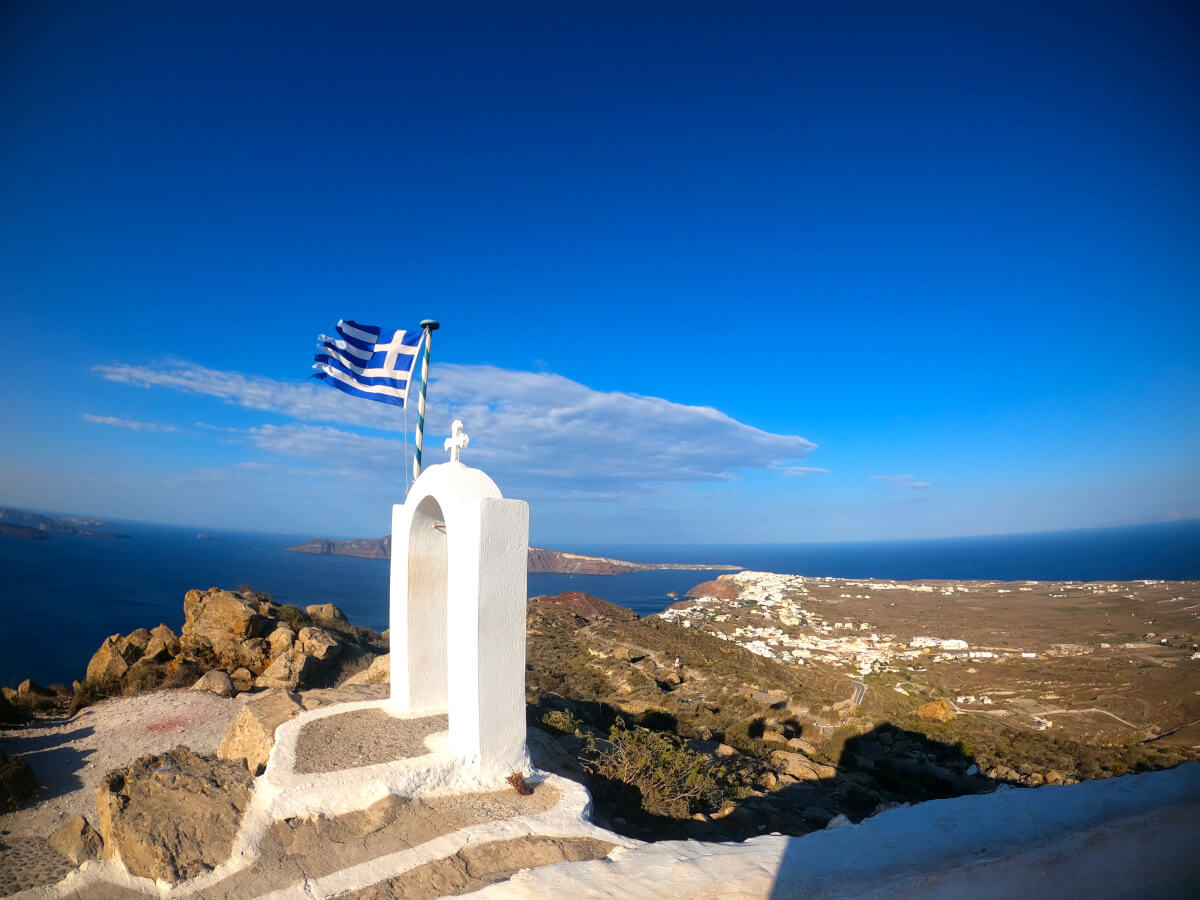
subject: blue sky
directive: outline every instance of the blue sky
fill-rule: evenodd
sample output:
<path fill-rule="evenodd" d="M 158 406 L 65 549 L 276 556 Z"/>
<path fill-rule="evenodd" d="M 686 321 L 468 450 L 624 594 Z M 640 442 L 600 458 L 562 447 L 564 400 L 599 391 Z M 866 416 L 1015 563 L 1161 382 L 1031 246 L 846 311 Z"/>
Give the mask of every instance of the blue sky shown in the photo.
<path fill-rule="evenodd" d="M 1016 532 L 1200 516 L 1200 130 L 1198 14 L 1186 4 L 453 3 L 134 3 L 8 4 L 0 32 L 0 301 L 8 335 L 0 449 L 0 503 L 154 521 L 340 536 L 381 535 L 405 489 L 403 411 L 346 397 L 307 378 L 315 340 L 341 317 L 395 328 L 438 317 L 428 443 L 433 460 L 455 414 L 473 438 L 464 460 L 486 468 L 508 495 L 530 500 L 535 542 L 712 542 L 843 540 Z"/>

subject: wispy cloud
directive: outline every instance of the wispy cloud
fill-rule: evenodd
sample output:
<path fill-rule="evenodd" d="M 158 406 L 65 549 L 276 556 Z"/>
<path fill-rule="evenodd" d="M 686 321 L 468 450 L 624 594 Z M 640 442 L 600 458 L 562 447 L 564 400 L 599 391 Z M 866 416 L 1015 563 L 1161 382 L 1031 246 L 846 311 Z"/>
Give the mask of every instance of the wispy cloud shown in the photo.
<path fill-rule="evenodd" d="M 440 441 L 455 417 L 464 420 L 472 441 L 464 458 L 509 482 L 524 485 L 558 483 L 562 489 L 602 492 L 660 483 L 733 480 L 740 469 L 786 468 L 809 453 L 816 446 L 801 436 L 770 433 L 738 421 L 714 408 L 679 404 L 660 398 L 621 392 L 602 392 L 553 373 L 512 371 L 491 366 L 442 363 L 432 381 L 425 456 L 441 460 Z M 95 368 L 107 380 L 145 387 L 160 387 L 209 396 L 243 407 L 279 413 L 297 419 L 396 431 L 405 429 L 403 409 L 356 400 L 309 381 L 291 382 L 210 369 L 173 360 L 158 366 L 108 365 Z M 243 432 L 259 448 L 284 455 L 402 471 L 405 451 L 402 439 L 362 435 L 326 425 L 262 425 Z"/>
<path fill-rule="evenodd" d="M 130 420 L 109 416 L 101 416 L 83 412 L 80 419 L 92 423 L 123 428 L 135 431 L 150 432 L 174 432 L 178 429 L 173 425 L 162 423 L 145 422 Z"/>
<path fill-rule="evenodd" d="M 783 474 L 789 477 L 804 477 L 811 474 L 829 474 L 830 470 L 826 468 L 803 466 L 789 466 L 782 469 Z"/>
<path fill-rule="evenodd" d="M 883 475 L 871 476 L 871 480 L 886 482 L 891 484 L 899 488 L 920 489 L 924 489 L 932 487 L 932 483 L 928 481 L 923 481 L 917 480 L 910 474 L 903 474 L 901 475 Z"/>

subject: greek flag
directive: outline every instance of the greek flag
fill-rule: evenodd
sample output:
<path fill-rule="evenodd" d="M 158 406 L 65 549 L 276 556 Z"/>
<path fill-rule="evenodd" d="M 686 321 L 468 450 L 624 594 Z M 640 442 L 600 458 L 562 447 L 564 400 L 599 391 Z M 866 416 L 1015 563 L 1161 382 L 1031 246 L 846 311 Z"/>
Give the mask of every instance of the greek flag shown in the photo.
<path fill-rule="evenodd" d="M 340 339 L 320 334 L 318 347 L 322 352 L 316 355 L 313 368 L 318 370 L 316 377 L 351 395 L 402 406 L 406 403 L 409 384 L 419 353 L 423 331 L 419 329 L 384 332 L 376 327 L 361 325 L 349 320 L 339 320 L 336 327 Z"/>

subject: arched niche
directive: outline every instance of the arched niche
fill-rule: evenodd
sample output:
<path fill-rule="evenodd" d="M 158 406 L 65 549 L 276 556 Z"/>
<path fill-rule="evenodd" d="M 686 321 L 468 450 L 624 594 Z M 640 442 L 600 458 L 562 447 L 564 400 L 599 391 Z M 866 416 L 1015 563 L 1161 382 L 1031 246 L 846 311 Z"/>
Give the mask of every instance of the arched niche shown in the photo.
<path fill-rule="evenodd" d="M 391 705 L 397 712 L 449 713 L 450 745 L 455 752 L 479 764 L 481 775 L 494 778 L 523 768 L 525 760 L 525 720 L 524 693 L 526 580 L 528 545 L 528 504 L 503 498 L 495 483 L 482 471 L 452 461 L 425 469 L 411 488 L 405 503 L 393 507 L 390 614 L 391 644 Z"/>

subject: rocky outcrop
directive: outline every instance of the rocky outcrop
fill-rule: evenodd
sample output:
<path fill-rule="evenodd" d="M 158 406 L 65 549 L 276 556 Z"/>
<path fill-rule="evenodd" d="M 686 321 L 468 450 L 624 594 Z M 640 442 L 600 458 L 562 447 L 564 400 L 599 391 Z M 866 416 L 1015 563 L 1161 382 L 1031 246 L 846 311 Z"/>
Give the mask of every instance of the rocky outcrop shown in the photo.
<path fill-rule="evenodd" d="M 208 872 L 229 857 L 237 830 L 252 797 L 252 776 L 239 761 L 210 759 L 192 753 L 187 747 L 177 747 L 161 757 L 143 757 L 128 767 L 110 772 L 95 789 L 104 859 L 118 859 L 134 875 L 172 883 Z"/>
<path fill-rule="evenodd" d="M 332 685 L 345 676 L 368 666 L 387 646 L 377 633 L 352 626 L 343 612 L 334 604 L 314 604 L 305 611 L 273 602 L 268 595 L 249 590 L 235 591 L 214 588 L 188 591 L 184 603 L 185 623 L 179 637 L 166 625 L 108 636 L 89 662 L 85 681 L 76 684 L 75 707 L 114 693 L 129 693 L 161 687 L 187 688 L 208 672 L 224 673 L 204 679 L 198 687 L 226 696 L 258 686 L 288 690 L 310 689 Z"/>
<path fill-rule="evenodd" d="M 287 548 L 290 551 L 328 555 L 344 555 L 365 558 L 388 559 L 390 555 L 391 535 L 377 539 L 333 540 L 314 538 L 299 545 Z"/>
<path fill-rule="evenodd" d="M 272 662 L 255 681 L 255 686 L 294 692 L 302 683 L 310 682 L 320 669 L 320 663 L 316 658 L 294 648 L 286 651 Z"/>
<path fill-rule="evenodd" d="M 75 816 L 62 825 L 49 839 L 51 846 L 76 866 L 88 860 L 101 858 L 103 848 L 103 840 L 83 816 Z"/>
<path fill-rule="evenodd" d="M 122 637 L 119 633 L 107 637 L 88 664 L 86 672 L 86 680 L 96 682 L 120 678 L 128 669 L 131 660 L 127 659 L 121 647 Z"/>
<path fill-rule="evenodd" d="M 305 609 L 305 614 L 313 621 L 320 625 L 337 629 L 348 627 L 350 623 L 342 610 L 332 603 L 308 605 Z"/>
<path fill-rule="evenodd" d="M 251 669 L 260 668 L 266 662 L 268 651 L 264 635 L 270 631 L 267 602 L 258 598 L 215 588 L 206 591 L 192 590 L 186 594 L 184 602 L 185 623 L 181 635 L 181 643 L 184 654 L 200 657 L 211 654 L 221 663 L 229 663 L 233 669 L 241 665 Z"/>
<path fill-rule="evenodd" d="M 776 771 L 802 781 L 807 781 L 831 778 L 836 775 L 836 771 L 833 767 L 820 764 L 799 753 L 784 751 L 775 751 L 770 754 L 770 761 Z"/>
<path fill-rule="evenodd" d="M 255 698 L 246 703 L 232 722 L 217 750 L 218 758 L 244 761 L 248 770 L 256 775 L 265 769 L 275 738 L 275 732 L 279 725 L 298 714 L 302 708 L 297 695 L 282 691 L 272 691 Z"/>
<path fill-rule="evenodd" d="M 947 700 L 937 700 L 925 704 L 917 709 L 917 715 L 922 719 L 940 722 L 951 722 L 957 717 L 957 711 Z"/>
<path fill-rule="evenodd" d="M 179 639 L 172 630 L 166 624 L 160 624 L 150 631 L 151 636 L 145 648 L 143 658 L 155 662 L 161 662 L 180 654 L 181 646 Z"/>
<path fill-rule="evenodd" d="M 351 676 L 342 683 L 342 685 L 367 685 L 382 684 L 390 682 L 390 653 L 375 658 L 367 668 Z"/>
<path fill-rule="evenodd" d="M 735 600 L 739 598 L 742 588 L 731 578 L 727 576 L 722 576 L 716 580 L 704 582 L 690 589 L 686 594 L 687 598 L 713 597 L 728 600 Z M 687 608 L 693 604 L 682 601 L 671 608 Z"/>

